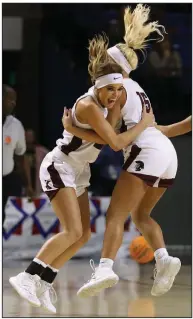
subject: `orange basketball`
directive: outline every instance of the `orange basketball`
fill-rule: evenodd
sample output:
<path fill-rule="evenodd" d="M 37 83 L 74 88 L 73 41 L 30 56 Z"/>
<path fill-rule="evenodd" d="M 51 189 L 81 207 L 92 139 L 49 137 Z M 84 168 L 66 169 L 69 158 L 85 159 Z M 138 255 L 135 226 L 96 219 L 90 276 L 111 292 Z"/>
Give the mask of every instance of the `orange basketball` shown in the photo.
<path fill-rule="evenodd" d="M 144 238 L 143 236 L 139 236 L 132 241 L 129 247 L 130 254 L 132 258 L 138 262 L 138 263 L 143 264 L 147 263 L 153 260 L 154 256 L 154 253 L 152 249 Z"/>

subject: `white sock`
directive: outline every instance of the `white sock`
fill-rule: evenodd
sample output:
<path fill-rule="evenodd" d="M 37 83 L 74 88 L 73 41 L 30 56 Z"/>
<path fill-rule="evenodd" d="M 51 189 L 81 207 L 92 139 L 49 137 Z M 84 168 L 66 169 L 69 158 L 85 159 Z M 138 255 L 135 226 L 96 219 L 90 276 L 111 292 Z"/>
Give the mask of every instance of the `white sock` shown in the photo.
<path fill-rule="evenodd" d="M 154 253 L 154 255 L 156 262 L 163 258 L 164 257 L 168 256 L 168 252 L 167 252 L 166 248 L 159 248 L 161 249 L 157 249 Z"/>
<path fill-rule="evenodd" d="M 57 269 L 51 266 L 52 265 L 47 265 L 47 267 L 48 267 L 54 272 L 59 272 L 59 269 Z"/>
<path fill-rule="evenodd" d="M 37 258 L 34 258 L 33 261 L 36 262 L 36 263 L 42 265 L 45 269 L 47 266 L 47 264 L 46 264 L 42 261 Z"/>
<path fill-rule="evenodd" d="M 107 267 L 112 269 L 114 261 L 112 259 L 106 258 L 101 258 L 100 260 L 99 267 Z"/>

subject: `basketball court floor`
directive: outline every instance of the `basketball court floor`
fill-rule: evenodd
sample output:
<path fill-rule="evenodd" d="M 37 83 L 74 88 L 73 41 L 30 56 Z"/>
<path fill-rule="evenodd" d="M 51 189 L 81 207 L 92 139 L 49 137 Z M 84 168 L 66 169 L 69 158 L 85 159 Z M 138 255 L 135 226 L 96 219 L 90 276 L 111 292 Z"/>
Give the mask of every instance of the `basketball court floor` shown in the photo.
<path fill-rule="evenodd" d="M 32 307 L 29 303 L 24 300 L 13 290 L 8 281 L 10 276 L 17 274 L 25 269 L 29 262 L 18 261 L 16 262 L 4 260 L 3 273 L 3 317 L 98 317 L 179 317 L 192 317 L 192 306 L 191 287 L 192 283 L 191 274 L 191 266 L 182 263 L 183 265 L 172 289 L 166 294 L 160 297 L 152 297 L 150 293 L 153 281 L 152 277 L 153 273 L 154 264 L 148 264 L 140 267 L 132 260 L 118 260 L 115 269 L 120 278 L 119 283 L 114 287 L 106 290 L 96 297 L 92 297 L 84 299 L 77 297 L 76 293 L 83 283 L 90 278 L 92 271 L 89 264 L 89 260 L 75 259 L 68 262 L 59 273 L 55 283 L 55 288 L 58 298 L 56 305 L 57 311 L 57 315 L 51 315 L 43 309 Z"/>

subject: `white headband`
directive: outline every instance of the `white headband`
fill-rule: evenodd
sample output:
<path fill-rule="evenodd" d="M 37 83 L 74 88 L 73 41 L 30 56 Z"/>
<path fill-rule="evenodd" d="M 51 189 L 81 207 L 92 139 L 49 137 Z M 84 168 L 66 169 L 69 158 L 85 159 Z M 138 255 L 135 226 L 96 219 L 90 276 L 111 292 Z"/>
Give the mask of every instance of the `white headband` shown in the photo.
<path fill-rule="evenodd" d="M 99 89 L 100 88 L 104 87 L 110 84 L 122 84 L 123 82 L 123 77 L 121 73 L 114 73 L 106 75 L 100 77 L 96 79 L 95 84 L 95 88 Z"/>
<path fill-rule="evenodd" d="M 116 63 L 121 66 L 124 71 L 128 74 L 132 71 L 132 68 L 123 54 L 118 48 L 117 46 L 114 46 L 110 48 L 107 51 L 107 52 Z"/>

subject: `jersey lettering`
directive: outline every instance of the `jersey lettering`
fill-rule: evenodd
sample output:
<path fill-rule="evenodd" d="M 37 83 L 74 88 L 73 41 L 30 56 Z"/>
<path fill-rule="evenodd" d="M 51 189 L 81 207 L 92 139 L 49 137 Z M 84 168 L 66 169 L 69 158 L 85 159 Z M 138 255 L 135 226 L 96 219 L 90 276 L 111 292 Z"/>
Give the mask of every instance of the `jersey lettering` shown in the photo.
<path fill-rule="evenodd" d="M 145 106 L 146 108 L 147 113 L 149 113 L 151 106 L 150 100 L 148 99 L 147 95 L 143 92 L 137 92 L 135 93 L 139 96 L 142 106 L 142 110 Z"/>

